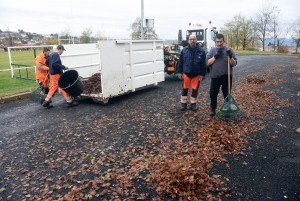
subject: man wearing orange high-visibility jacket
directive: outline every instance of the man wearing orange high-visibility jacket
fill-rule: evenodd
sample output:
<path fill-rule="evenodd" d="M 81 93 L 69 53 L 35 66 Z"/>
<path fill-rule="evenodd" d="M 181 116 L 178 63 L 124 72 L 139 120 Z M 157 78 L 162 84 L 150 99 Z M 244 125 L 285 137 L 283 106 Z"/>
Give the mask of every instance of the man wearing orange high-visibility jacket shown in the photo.
<path fill-rule="evenodd" d="M 47 95 L 49 91 L 50 78 L 49 73 L 49 69 L 47 65 L 46 67 L 46 59 L 49 57 L 50 49 L 46 47 L 42 50 L 44 51 L 38 55 L 35 59 L 36 73 L 36 79 L 41 87 L 43 87 L 45 95 Z M 41 105 L 42 104 L 44 100 L 42 97 L 41 101 Z"/>

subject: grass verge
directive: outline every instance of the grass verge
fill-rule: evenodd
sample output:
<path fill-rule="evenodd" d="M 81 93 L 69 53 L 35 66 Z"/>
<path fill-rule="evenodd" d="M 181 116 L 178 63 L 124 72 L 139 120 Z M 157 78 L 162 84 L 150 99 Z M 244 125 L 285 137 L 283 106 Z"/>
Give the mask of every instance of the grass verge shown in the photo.
<path fill-rule="evenodd" d="M 14 76 L 20 78 L 12 78 L 12 74 L 10 70 L 10 64 L 8 52 L 0 51 L 0 98 L 17 94 L 31 91 L 38 86 L 35 80 L 35 68 L 24 68 L 26 66 L 34 66 L 34 59 L 35 57 L 34 50 L 30 50 L 28 51 L 11 51 L 11 56 L 12 64 L 17 64 L 12 66 L 15 68 L 21 68 L 23 69 L 14 69 L 13 72 Z M 36 55 L 43 51 L 41 50 L 36 50 Z"/>
<path fill-rule="evenodd" d="M 292 54 L 289 54 L 275 52 L 266 52 L 266 51 L 264 52 L 260 51 L 244 50 L 238 50 L 236 51 L 235 49 L 235 53 L 238 55 L 285 55 L 296 56 Z"/>

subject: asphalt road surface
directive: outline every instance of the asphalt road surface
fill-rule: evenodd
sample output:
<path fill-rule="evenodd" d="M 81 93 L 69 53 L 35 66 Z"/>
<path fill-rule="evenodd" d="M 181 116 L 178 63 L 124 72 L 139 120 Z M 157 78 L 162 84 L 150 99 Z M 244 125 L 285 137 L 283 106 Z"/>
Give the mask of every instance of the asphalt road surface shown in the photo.
<path fill-rule="evenodd" d="M 105 106 L 95 103 L 90 99 L 79 100 L 80 106 L 72 108 L 67 108 L 61 94 L 56 94 L 53 100 L 54 109 L 45 109 L 40 105 L 27 99 L 9 102 L 0 105 L 0 200 L 60 200 L 76 186 L 83 185 L 85 180 L 92 179 L 101 172 L 113 172 L 118 167 L 124 167 L 128 169 L 132 157 L 139 157 L 142 146 L 155 151 L 161 142 L 156 142 L 154 137 L 152 145 L 146 143 L 149 136 L 165 135 L 166 140 L 172 140 L 172 133 L 178 133 L 181 127 L 185 126 L 187 135 L 192 135 L 195 127 L 200 126 L 209 118 L 209 98 L 208 94 L 210 81 L 209 76 L 201 83 L 199 93 L 204 95 L 199 100 L 197 112 L 188 111 L 184 113 L 180 111 L 181 80 L 172 75 L 166 75 L 165 81 L 156 86 L 110 99 L 109 103 Z M 210 173 L 220 175 L 228 181 L 226 185 L 229 190 L 228 196 L 221 196 L 221 200 L 249 200 L 253 201 L 270 200 L 300 200 L 300 132 L 296 132 L 300 125 L 300 97 L 296 95 L 300 90 L 300 82 L 296 82 L 300 75 L 299 58 L 291 56 L 278 56 L 247 55 L 238 57 L 238 65 L 234 69 L 233 91 L 238 87 L 235 80 L 256 73 L 268 73 L 275 64 L 283 68 L 276 75 L 284 80 L 283 84 L 266 86 L 282 99 L 286 99 L 295 106 L 277 110 L 279 115 L 271 119 L 266 117 L 265 128 L 248 136 L 247 143 L 242 155 L 235 156 L 231 155 L 226 156 L 228 163 L 215 163 Z M 133 192 L 138 196 L 126 199 L 135 200 L 139 199 L 150 200 L 157 196 L 156 191 L 138 177 L 133 179 L 136 186 Z M 118 200 L 115 191 L 111 190 L 115 183 L 110 181 L 111 189 L 104 192 L 106 180 L 95 193 L 90 193 L 84 199 L 95 200 Z M 107 158 L 99 162 L 96 170 L 91 170 L 90 161 L 104 156 Z M 160 200 L 180 200 L 166 195 Z M 194 115 L 194 119 L 189 119 L 186 114 Z M 117 160 L 123 161 L 114 166 Z M 191 123 L 184 123 L 188 119 Z M 124 192 L 120 194 L 126 197 Z M 193 139 L 188 137 L 187 141 Z"/>

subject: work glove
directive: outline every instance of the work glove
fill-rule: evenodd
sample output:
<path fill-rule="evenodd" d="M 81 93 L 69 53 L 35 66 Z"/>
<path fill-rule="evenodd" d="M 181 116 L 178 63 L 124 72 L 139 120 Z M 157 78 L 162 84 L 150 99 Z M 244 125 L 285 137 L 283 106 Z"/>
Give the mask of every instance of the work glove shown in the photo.
<path fill-rule="evenodd" d="M 68 70 L 69 68 L 65 66 L 64 70 Z"/>
<path fill-rule="evenodd" d="M 177 76 L 181 81 L 183 78 L 183 74 L 182 73 L 178 73 Z"/>
<path fill-rule="evenodd" d="M 43 82 L 40 82 L 39 85 L 41 90 L 44 91 L 44 87 Z"/>
<path fill-rule="evenodd" d="M 219 51 L 214 55 L 215 59 L 216 59 L 220 58 L 223 54 L 221 50 L 217 50 Z"/>
<path fill-rule="evenodd" d="M 230 49 L 226 51 L 227 57 L 228 55 L 231 60 L 232 56 L 232 53 Z"/>
<path fill-rule="evenodd" d="M 200 76 L 200 82 L 204 80 L 205 78 L 205 76 Z"/>

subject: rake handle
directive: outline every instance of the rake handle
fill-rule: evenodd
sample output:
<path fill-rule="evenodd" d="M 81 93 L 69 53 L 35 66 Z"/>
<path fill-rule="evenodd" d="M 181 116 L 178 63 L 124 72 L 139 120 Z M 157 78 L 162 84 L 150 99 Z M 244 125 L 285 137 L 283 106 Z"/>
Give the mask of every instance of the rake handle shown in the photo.
<path fill-rule="evenodd" d="M 230 94 L 230 59 L 228 55 L 228 94 Z M 229 44 L 229 38 L 227 33 L 227 50 L 230 50 L 229 46 L 228 48 Z"/>
<path fill-rule="evenodd" d="M 228 55 L 228 94 L 230 94 L 230 59 Z"/>

